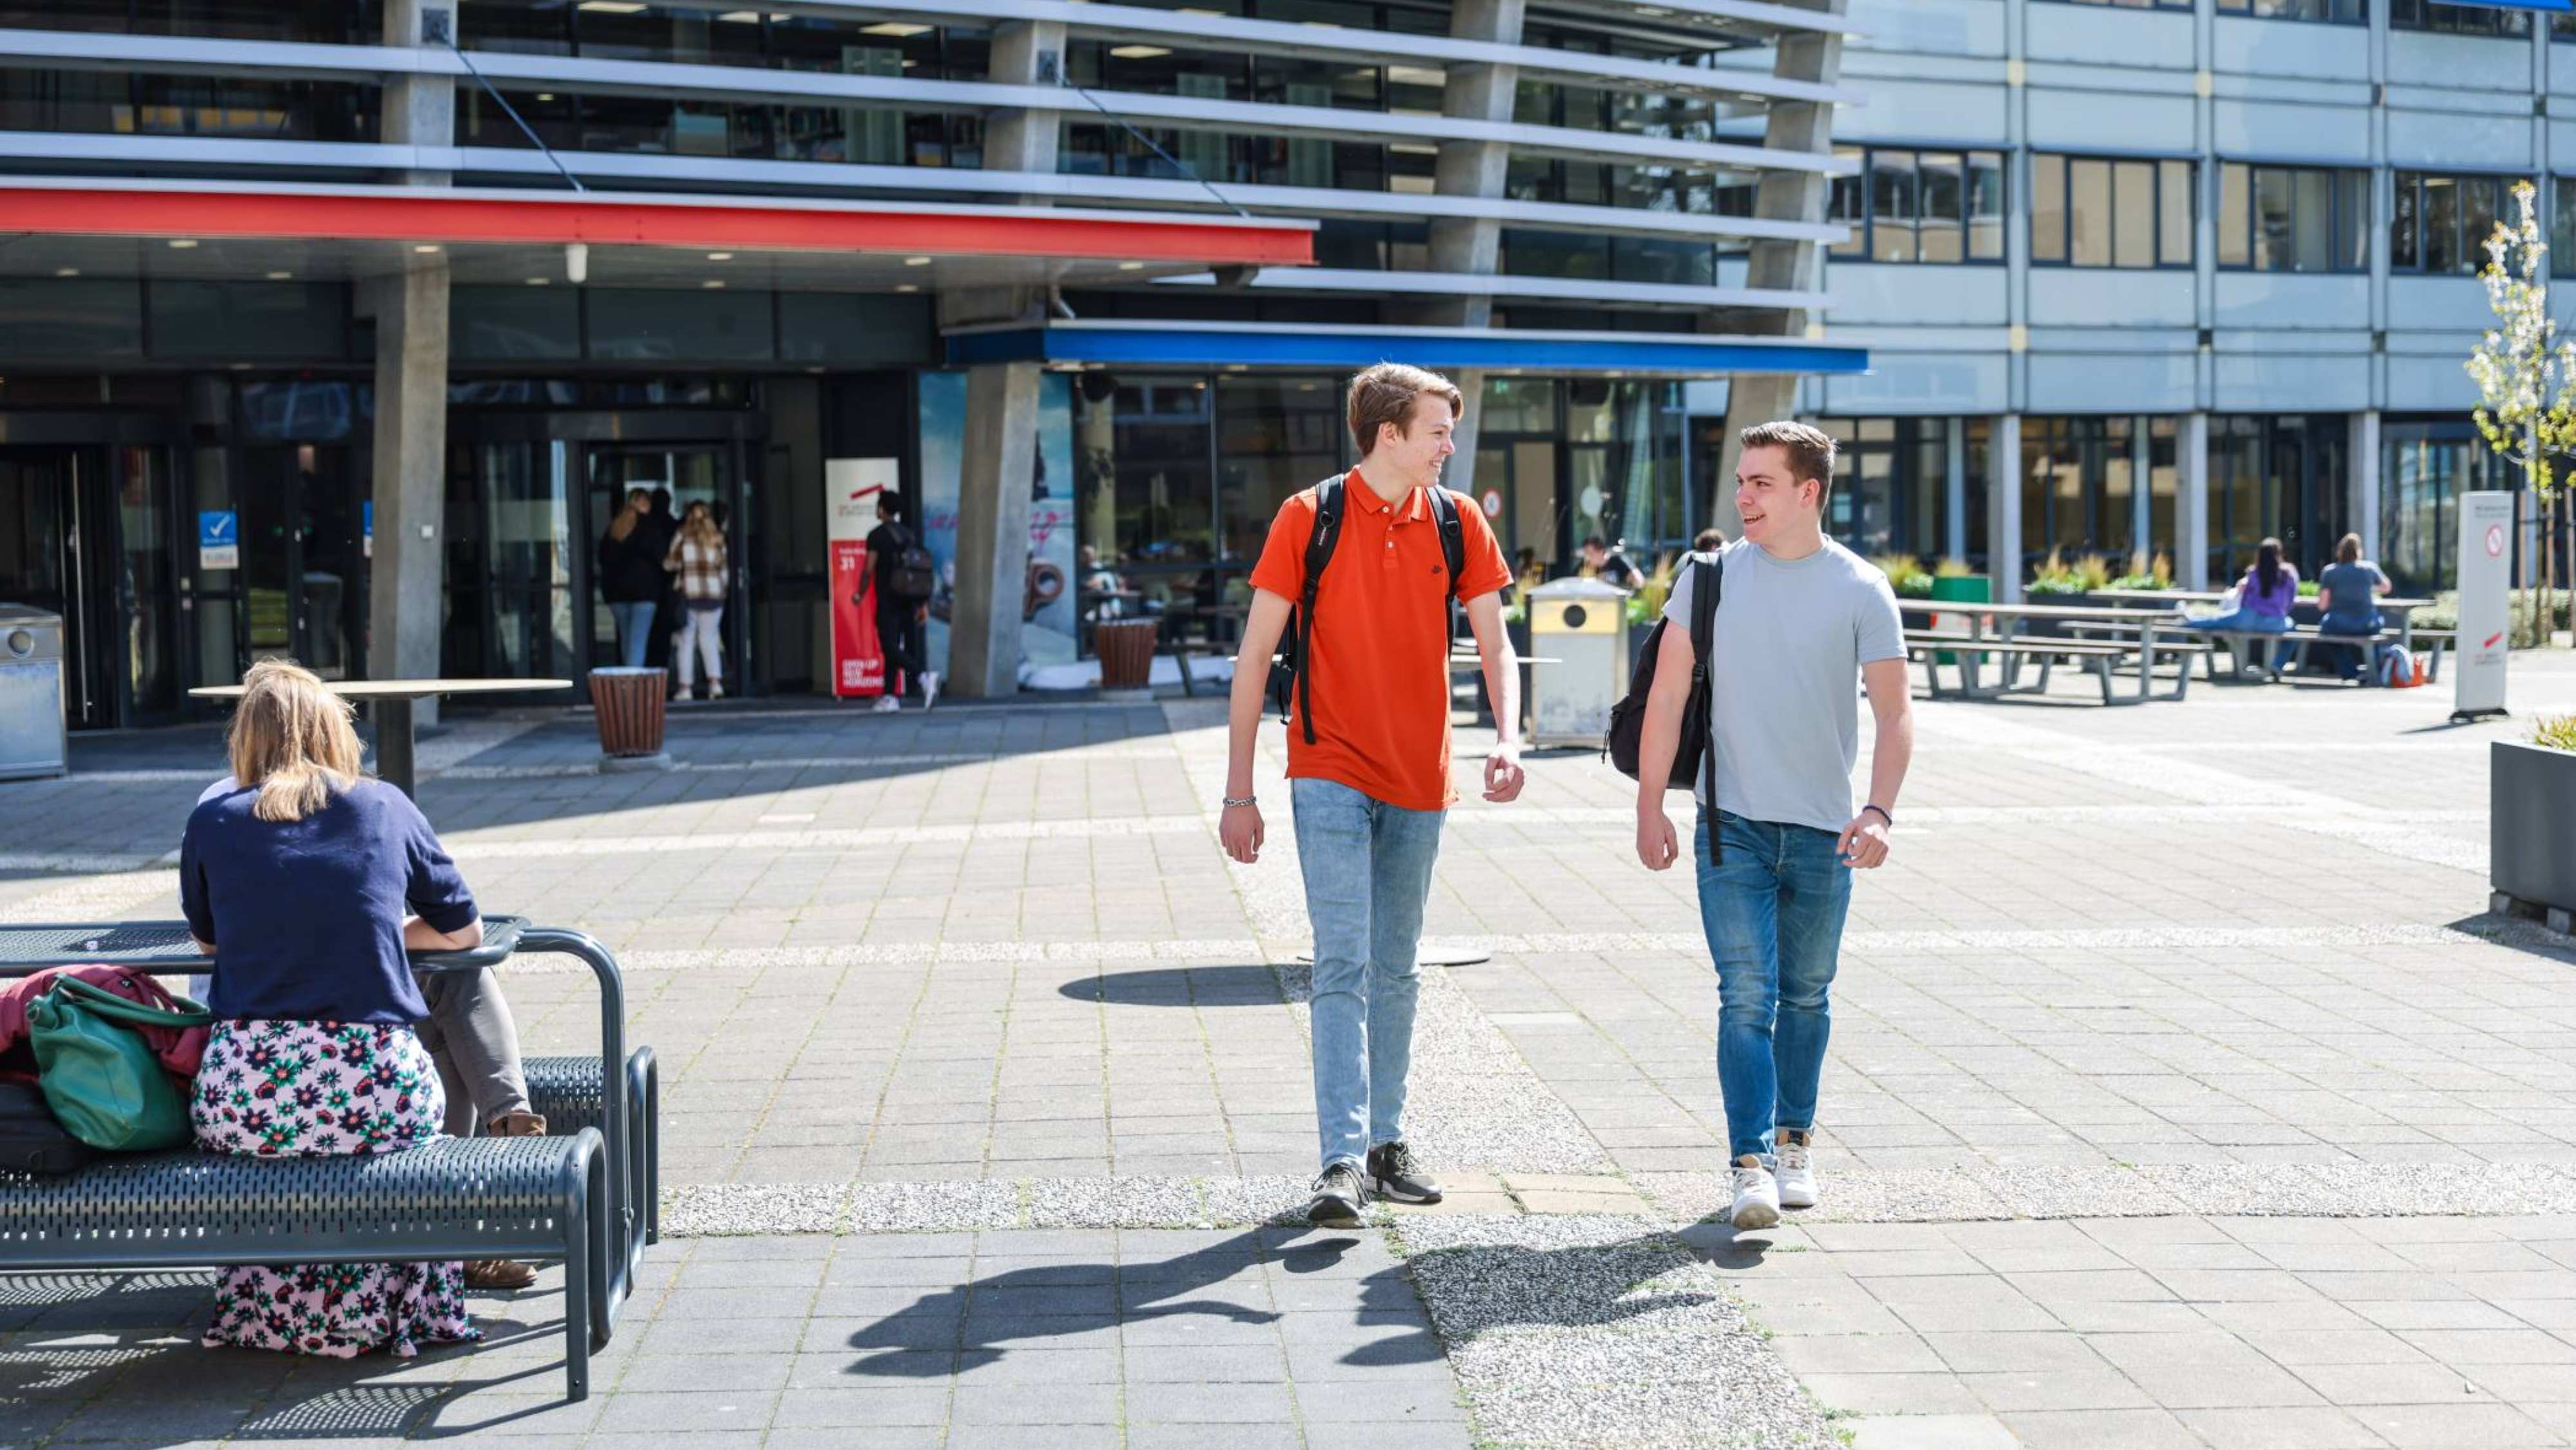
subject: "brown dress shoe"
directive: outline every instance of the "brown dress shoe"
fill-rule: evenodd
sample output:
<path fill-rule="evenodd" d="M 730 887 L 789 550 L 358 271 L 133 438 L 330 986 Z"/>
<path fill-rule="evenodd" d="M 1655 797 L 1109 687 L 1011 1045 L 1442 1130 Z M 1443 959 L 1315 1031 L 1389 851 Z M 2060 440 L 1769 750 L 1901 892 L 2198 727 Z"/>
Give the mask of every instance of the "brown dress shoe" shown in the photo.
<path fill-rule="evenodd" d="M 537 1271 L 530 1265 L 516 1261 L 496 1260 L 467 1261 L 464 1267 L 465 1286 L 470 1289 L 493 1291 L 514 1291 L 529 1288 L 537 1281 Z M 484 1136 L 495 1137 L 544 1136 L 547 1130 L 546 1118 L 533 1112 L 515 1111 L 497 1115 L 484 1126 Z"/>

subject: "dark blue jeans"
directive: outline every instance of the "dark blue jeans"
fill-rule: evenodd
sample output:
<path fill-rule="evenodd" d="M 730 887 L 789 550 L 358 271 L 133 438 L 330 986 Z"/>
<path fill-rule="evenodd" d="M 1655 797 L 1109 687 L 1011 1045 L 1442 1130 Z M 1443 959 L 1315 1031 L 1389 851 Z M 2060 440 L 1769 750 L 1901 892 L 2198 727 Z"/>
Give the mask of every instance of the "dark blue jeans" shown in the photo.
<path fill-rule="evenodd" d="M 1721 1007 L 1716 1059 L 1728 1127 L 1730 1159 L 1773 1152 L 1774 1129 L 1812 1130 L 1830 1026 L 1828 999 L 1850 896 L 1852 871 L 1836 855 L 1837 835 L 1805 826 L 1750 821 L 1722 811 L 1715 815 L 1722 851 L 1722 864 L 1709 866 L 1706 842 L 1713 817 L 1703 810 L 1694 842 L 1703 926 L 1717 972 Z"/>

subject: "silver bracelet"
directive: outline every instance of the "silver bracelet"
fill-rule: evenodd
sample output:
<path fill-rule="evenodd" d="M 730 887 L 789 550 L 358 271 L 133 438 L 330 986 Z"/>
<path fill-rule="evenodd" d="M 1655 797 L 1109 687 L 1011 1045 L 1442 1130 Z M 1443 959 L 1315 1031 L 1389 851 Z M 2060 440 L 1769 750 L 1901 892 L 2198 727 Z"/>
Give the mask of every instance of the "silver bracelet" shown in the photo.
<path fill-rule="evenodd" d="M 1224 797 L 1221 802 L 1225 808 L 1257 806 L 1257 797 L 1247 796 L 1242 798 Z"/>

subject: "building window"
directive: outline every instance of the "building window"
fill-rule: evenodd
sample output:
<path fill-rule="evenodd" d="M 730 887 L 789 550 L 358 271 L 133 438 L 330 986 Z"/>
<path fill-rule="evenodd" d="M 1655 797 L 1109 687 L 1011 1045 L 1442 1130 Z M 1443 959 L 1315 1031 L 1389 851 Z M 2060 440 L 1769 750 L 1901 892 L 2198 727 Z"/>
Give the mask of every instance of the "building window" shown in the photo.
<path fill-rule="evenodd" d="M 2401 590 L 2430 592 L 2455 586 L 2457 497 L 2464 491 L 2517 487 L 2508 468 L 2463 419 L 2402 421 L 2392 419 L 2382 423 L 2378 562 Z"/>
<path fill-rule="evenodd" d="M 2393 271 L 2441 275 L 2475 275 L 2485 264 L 2484 244 L 2505 212 L 2512 178 L 2500 176 L 2460 176 L 2401 171 L 2395 173 L 2390 237 L 2391 267 Z"/>
<path fill-rule="evenodd" d="M 1964 540 L 1944 546 L 1949 488 L 1948 443 L 1949 418 L 1818 418 L 1818 425 L 1838 442 L 1838 480 L 1829 497 L 1826 531 L 1865 557 L 1907 552 L 1929 566 L 1946 555 L 1964 556 Z"/>
<path fill-rule="evenodd" d="M 2218 266 L 2263 271 L 2366 272 L 2371 174 L 2365 171 L 2260 166 L 2228 161 L 2221 164 L 2216 246 Z"/>
<path fill-rule="evenodd" d="M 2260 542 L 2268 536 L 2283 540 L 2285 560 L 2313 579 L 2347 525 L 2349 421 L 2341 416 L 2326 417 L 2237 415 L 2212 417 L 2209 427 L 2209 571 L 2213 583 L 2230 584 L 2255 559 Z"/>
<path fill-rule="evenodd" d="M 2451 4 L 2436 0 L 2390 0 L 2390 24 L 2394 29 L 2477 36 L 2526 37 L 2530 36 L 2530 12 L 2471 4 Z"/>
<path fill-rule="evenodd" d="M 2193 165 L 2189 161 L 2091 158 L 2034 153 L 2031 158 L 2032 259 L 2035 264 L 2126 268 L 2189 267 L 2193 260 Z"/>
<path fill-rule="evenodd" d="M 2023 420 L 2022 526 L 2024 555 L 2035 560 L 2055 551 L 2068 560 L 2085 553 L 2107 555 L 2115 574 L 2124 571 L 2126 558 L 2135 547 L 2135 419 L 2127 416 L 2030 417 Z"/>
<path fill-rule="evenodd" d="M 2367 24 L 2368 18 L 2368 0 L 2217 0 L 2217 8 L 2222 13 L 2245 14 L 2253 17 L 2342 23 Z"/>
<path fill-rule="evenodd" d="M 1843 147 L 1836 154 L 1859 163 L 1859 174 L 1833 179 L 1830 218 L 1851 226 L 1850 238 L 1833 246 L 1831 255 L 1856 261 L 1903 263 L 2001 262 L 2004 257 L 2003 220 L 2005 213 L 2002 153 L 1991 151 L 1930 150 Z"/>
<path fill-rule="evenodd" d="M 2553 276 L 2564 277 L 2576 276 L 2576 176 L 2552 178 L 2550 205 L 2550 226 L 2551 268 Z"/>
<path fill-rule="evenodd" d="M 2190 11 L 2193 7 L 2193 0 L 2063 0 L 2063 3 L 2070 3 L 2128 9 L 2145 9 Z"/>

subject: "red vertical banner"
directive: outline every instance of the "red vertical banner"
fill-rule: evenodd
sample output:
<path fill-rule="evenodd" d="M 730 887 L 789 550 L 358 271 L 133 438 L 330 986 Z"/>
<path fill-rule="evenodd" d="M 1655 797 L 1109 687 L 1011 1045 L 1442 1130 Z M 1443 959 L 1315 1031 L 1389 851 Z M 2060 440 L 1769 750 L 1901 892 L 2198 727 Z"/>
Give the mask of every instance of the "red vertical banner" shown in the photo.
<path fill-rule="evenodd" d="M 897 459 L 826 459 L 831 641 L 831 692 L 835 698 L 882 695 L 887 689 L 884 651 L 875 626 L 873 584 L 865 539 L 878 523 L 877 501 L 884 490 L 895 486 L 899 477 Z"/>

